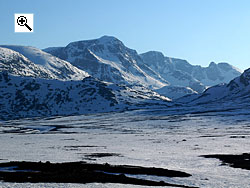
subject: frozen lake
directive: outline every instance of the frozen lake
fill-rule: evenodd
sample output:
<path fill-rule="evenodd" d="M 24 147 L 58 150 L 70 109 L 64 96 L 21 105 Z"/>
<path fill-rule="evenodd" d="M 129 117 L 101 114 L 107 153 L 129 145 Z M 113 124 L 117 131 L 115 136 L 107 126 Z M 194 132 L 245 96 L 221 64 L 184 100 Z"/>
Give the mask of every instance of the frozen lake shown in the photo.
<path fill-rule="evenodd" d="M 158 167 L 183 171 L 193 175 L 187 178 L 172 178 L 145 176 L 140 176 L 140 178 L 156 180 L 162 180 L 171 183 L 175 183 L 192 186 L 205 187 L 250 187 L 250 171 L 230 167 L 226 165 L 222 165 L 218 159 L 211 159 L 200 157 L 201 155 L 216 154 L 234 154 L 249 153 L 250 145 L 250 115 L 243 110 L 239 110 L 227 112 L 215 112 L 183 114 L 182 112 L 170 113 L 160 109 L 153 110 L 142 110 L 126 112 L 49 118 L 15 120 L 0 122 L 0 162 L 13 161 L 44 161 L 57 162 L 84 161 L 96 163 L 102 163 L 136 165 L 151 167 Z M 139 186 L 112 184 L 88 184 L 84 185 L 76 184 L 15 184 L 0 182 L 0 187 L 103 187 L 143 187 Z"/>

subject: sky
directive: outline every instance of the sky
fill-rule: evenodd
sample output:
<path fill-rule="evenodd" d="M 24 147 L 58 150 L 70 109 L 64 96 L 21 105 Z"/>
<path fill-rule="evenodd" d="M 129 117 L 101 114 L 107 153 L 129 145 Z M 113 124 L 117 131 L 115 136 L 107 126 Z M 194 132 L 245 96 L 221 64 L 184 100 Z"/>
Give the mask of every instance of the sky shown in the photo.
<path fill-rule="evenodd" d="M 210 62 L 227 62 L 243 70 L 250 67 L 250 0 L 0 0 L 0 44 L 6 44 L 34 46 L 42 49 L 48 47 L 61 46 L 65 46 L 69 43 L 75 41 L 93 39 L 106 35 L 113 36 L 119 39 L 128 47 L 134 49 L 139 53 L 143 53 L 151 50 L 160 51 L 166 56 L 179 58 L 188 60 L 191 64 L 204 66 L 208 66 Z M 34 13 L 34 33 L 14 33 L 14 13 Z"/>

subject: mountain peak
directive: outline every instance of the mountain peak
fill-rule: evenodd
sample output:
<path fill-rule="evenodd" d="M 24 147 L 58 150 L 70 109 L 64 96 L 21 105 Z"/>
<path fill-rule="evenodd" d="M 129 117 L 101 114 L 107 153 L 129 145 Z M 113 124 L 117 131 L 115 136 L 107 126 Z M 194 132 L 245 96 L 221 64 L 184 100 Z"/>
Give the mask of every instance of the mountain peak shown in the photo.
<path fill-rule="evenodd" d="M 154 61 L 154 63 L 159 62 L 164 62 L 165 57 L 164 56 L 162 52 L 156 51 L 150 51 L 146 52 L 139 55 L 144 59 L 145 63 L 149 65 L 150 66 Z"/>
<path fill-rule="evenodd" d="M 104 41 L 108 41 L 106 42 L 113 41 L 120 41 L 120 40 L 113 36 L 111 36 L 105 35 L 101 37 L 97 40 Z"/>
<path fill-rule="evenodd" d="M 120 48 L 124 48 L 125 47 L 123 43 L 118 39 L 116 37 L 104 35 L 104 36 L 101 37 L 97 39 L 85 40 L 77 41 L 69 43 L 66 47 L 67 48 L 69 48 L 81 50 L 93 48 L 95 49 L 94 52 L 96 49 L 103 50 L 105 47 L 110 46 L 115 46 Z M 51 50 L 46 50 L 49 51 L 53 51 Z"/>
<path fill-rule="evenodd" d="M 122 41 L 121 41 L 117 38 L 113 36 L 109 36 L 105 35 L 96 40 L 101 44 L 104 45 L 117 45 L 122 46 L 126 47 L 125 46 Z"/>
<path fill-rule="evenodd" d="M 218 63 L 218 67 L 224 70 L 224 71 L 228 71 L 232 70 L 232 69 L 237 71 L 241 73 L 243 73 L 243 71 L 242 70 L 238 68 L 233 66 L 234 65 L 229 65 L 231 64 L 224 62 L 220 62 L 222 63 Z"/>
<path fill-rule="evenodd" d="M 164 58 L 164 56 L 162 52 L 156 51 L 150 51 L 143 53 L 140 55 L 148 56 L 152 56 L 160 58 Z"/>
<path fill-rule="evenodd" d="M 217 65 L 215 62 L 210 62 L 209 67 L 213 67 Z"/>

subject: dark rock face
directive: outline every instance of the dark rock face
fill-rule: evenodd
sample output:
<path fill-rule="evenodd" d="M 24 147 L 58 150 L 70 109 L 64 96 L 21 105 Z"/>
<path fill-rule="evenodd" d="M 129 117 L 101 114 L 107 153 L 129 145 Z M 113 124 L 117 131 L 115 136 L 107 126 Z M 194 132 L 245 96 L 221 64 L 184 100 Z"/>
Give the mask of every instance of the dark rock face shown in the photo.
<path fill-rule="evenodd" d="M 245 92 L 249 92 L 247 91 L 245 91 L 248 87 L 250 84 L 250 69 L 248 69 L 244 71 L 238 78 L 234 79 L 231 81 L 230 82 L 227 86 L 231 92 L 236 93 L 243 92 L 241 93 Z"/>
<path fill-rule="evenodd" d="M 240 77 L 240 82 L 244 84 L 246 86 L 248 86 L 250 83 L 250 69 L 245 70 L 244 72 Z"/>

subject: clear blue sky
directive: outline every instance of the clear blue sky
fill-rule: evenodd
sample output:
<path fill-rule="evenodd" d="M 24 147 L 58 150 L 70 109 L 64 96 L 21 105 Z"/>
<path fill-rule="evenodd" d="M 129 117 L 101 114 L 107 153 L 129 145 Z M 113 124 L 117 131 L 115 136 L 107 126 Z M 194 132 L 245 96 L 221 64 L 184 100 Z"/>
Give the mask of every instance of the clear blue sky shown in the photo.
<path fill-rule="evenodd" d="M 0 0 L 0 44 L 14 44 L 35 46 L 39 48 L 45 48 L 51 46 L 65 46 L 70 42 L 74 41 L 98 38 L 104 35 L 109 35 L 117 37 L 127 46 L 131 48 L 136 49 L 139 54 L 150 50 L 155 50 L 163 52 L 166 56 L 182 58 L 187 60 L 192 64 L 199 64 L 206 67 L 211 61 L 220 62 L 227 62 L 243 70 L 250 67 L 250 0 Z M 14 13 L 34 13 L 34 33 L 14 33 Z"/>

